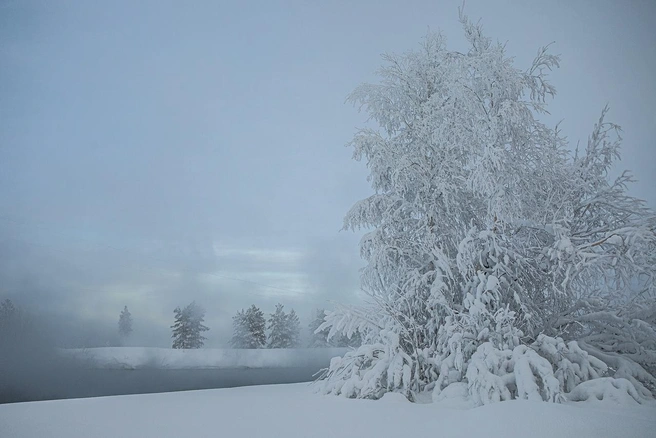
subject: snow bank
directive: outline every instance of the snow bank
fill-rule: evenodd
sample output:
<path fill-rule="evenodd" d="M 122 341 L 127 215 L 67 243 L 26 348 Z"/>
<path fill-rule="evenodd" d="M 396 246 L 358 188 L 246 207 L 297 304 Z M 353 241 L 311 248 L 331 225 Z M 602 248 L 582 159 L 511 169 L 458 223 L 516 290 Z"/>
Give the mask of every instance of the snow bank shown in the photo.
<path fill-rule="evenodd" d="M 521 400 L 498 403 L 472 409 L 451 409 L 440 403 L 426 404 L 412 404 L 397 394 L 390 394 L 377 401 L 316 395 L 307 384 L 294 384 L 142 395 L 0 405 L 0 436 L 19 438 L 40 436 L 74 438 L 99 437 L 218 437 L 308 437 L 325 438 L 338 436 L 377 437 L 419 437 L 423 436 L 509 438 L 515 437 L 552 438 L 654 437 L 656 429 L 656 409 L 654 405 L 626 407 L 612 403 L 578 403 L 559 404 Z"/>
<path fill-rule="evenodd" d="M 65 354 L 86 361 L 96 367 L 101 368 L 135 369 L 140 368 L 181 369 L 250 368 L 311 367 L 326 367 L 332 357 L 343 355 L 348 350 L 343 348 L 291 349 L 201 349 L 185 350 L 161 348 L 135 347 L 104 347 L 98 348 L 60 350 Z"/>

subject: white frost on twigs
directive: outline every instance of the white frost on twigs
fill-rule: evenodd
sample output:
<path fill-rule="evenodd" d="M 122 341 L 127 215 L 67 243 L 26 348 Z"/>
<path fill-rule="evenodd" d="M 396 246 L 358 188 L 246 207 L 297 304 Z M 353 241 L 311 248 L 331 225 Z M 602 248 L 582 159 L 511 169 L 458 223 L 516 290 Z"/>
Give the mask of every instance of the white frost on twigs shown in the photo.
<path fill-rule="evenodd" d="M 392 390 L 412 398 L 430 390 L 435 398 L 456 383 L 466 383 L 472 399 L 478 404 L 517 398 L 559 401 L 584 382 L 609 377 L 624 378 L 641 398 L 651 398 L 656 392 L 656 216 L 642 201 L 627 194 L 626 187 L 633 180 L 628 172 L 613 181 L 608 173 L 619 157 L 620 127 L 606 121 L 607 107 L 594 127 L 585 149 L 571 153 L 566 138 L 538 120 L 556 89 L 548 82 L 548 71 L 558 66 L 558 58 L 542 48 L 528 70 L 516 69 L 502 44 L 494 42 L 461 12 L 460 19 L 470 48 L 464 53 L 449 51 L 441 34 L 428 33 L 419 51 L 386 56 L 380 83 L 360 85 L 348 99 L 365 110 L 380 129 L 360 129 L 351 142 L 355 159 L 366 161 L 374 194 L 356 203 L 344 218 L 345 229 L 368 229 L 359 246 L 367 265 L 362 269 L 362 286 L 371 299 L 369 307 L 341 307 L 329 315 L 320 329 L 330 329 L 331 335 L 363 332 L 364 346 L 333 362 L 319 383 L 324 392 L 356 397 L 377 398 Z"/>

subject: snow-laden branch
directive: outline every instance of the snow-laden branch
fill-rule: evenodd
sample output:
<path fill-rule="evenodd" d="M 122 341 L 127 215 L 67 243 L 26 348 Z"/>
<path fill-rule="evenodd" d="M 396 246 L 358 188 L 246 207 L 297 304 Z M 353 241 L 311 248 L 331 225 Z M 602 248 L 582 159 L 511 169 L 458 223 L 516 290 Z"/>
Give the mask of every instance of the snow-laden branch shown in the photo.
<path fill-rule="evenodd" d="M 366 308 L 340 307 L 318 328 L 332 333 L 366 333 L 363 347 L 332 363 L 322 382 L 324 391 L 354 397 L 379 397 L 386 391 L 399 391 L 411 397 L 420 390 L 439 394 L 450 384 L 466 382 L 472 397 L 480 403 L 511 398 L 523 398 L 559 401 L 574 393 L 579 400 L 595 391 L 625 392 L 629 398 L 642 400 L 656 394 L 652 379 L 656 371 L 656 217 L 643 201 L 626 194 L 632 178 L 628 172 L 611 181 L 609 171 L 619 158 L 621 127 L 607 121 L 608 108 L 603 109 L 584 150 L 571 154 L 568 143 L 559 130 L 547 127 L 536 118 L 547 109 L 547 100 L 557 93 L 547 76 L 560 62 L 545 46 L 526 70 L 516 68 L 502 45 L 485 36 L 480 25 L 472 23 L 461 10 L 460 19 L 470 49 L 464 53 L 449 51 L 441 34 L 428 33 L 419 51 L 385 56 L 379 83 L 361 85 L 347 99 L 365 111 L 381 129 L 359 129 L 351 143 L 354 159 L 366 162 L 374 195 L 356 203 L 344 219 L 344 229 L 368 229 L 360 243 L 361 256 L 368 262 L 362 272 L 362 286 L 373 302 Z M 585 381 L 612 377 L 623 379 L 585 387 Z"/>

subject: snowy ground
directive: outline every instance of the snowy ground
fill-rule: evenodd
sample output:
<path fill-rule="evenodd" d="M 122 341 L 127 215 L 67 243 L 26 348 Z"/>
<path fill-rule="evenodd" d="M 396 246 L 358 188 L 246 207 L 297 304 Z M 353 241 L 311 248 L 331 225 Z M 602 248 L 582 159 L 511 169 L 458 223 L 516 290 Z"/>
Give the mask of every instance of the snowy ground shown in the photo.
<path fill-rule="evenodd" d="M 332 357 L 342 355 L 348 350 L 344 348 L 301 349 L 205 349 L 183 350 L 167 348 L 129 347 L 104 347 L 102 348 L 76 349 L 61 350 L 64 354 L 85 360 L 99 368 L 133 369 L 138 368 L 185 369 L 196 368 L 269 368 L 317 366 L 317 369 L 327 366 Z"/>
<path fill-rule="evenodd" d="M 606 402 L 586 403 L 563 405 L 523 401 L 502 402 L 473 409 L 454 409 L 442 404 L 412 404 L 396 394 L 389 394 L 379 401 L 355 400 L 314 394 L 309 384 L 293 384 L 156 394 L 10 404 L 0 406 L 0 437 L 64 437 L 68 438 L 97 437 L 286 437 L 425 437 L 556 437 L 561 438 L 610 437 L 635 438 L 656 436 L 656 406 L 621 406 Z"/>

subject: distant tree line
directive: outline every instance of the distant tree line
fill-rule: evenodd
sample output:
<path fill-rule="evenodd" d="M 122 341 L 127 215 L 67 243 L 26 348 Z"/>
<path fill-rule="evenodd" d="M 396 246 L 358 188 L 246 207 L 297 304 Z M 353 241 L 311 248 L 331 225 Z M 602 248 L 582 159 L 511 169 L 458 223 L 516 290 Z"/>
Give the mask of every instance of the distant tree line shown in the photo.
<path fill-rule="evenodd" d="M 300 347 L 300 320 L 293 309 L 286 313 L 282 304 L 277 304 L 274 312 L 266 320 L 263 312 L 256 305 L 251 305 L 248 309 L 239 311 L 233 318 L 233 336 L 230 344 L 235 348 L 255 349 L 262 348 L 295 348 Z M 324 321 L 326 314 L 324 309 L 315 310 L 308 327 L 310 334 L 307 347 L 314 348 L 339 347 L 356 347 L 362 344 L 362 338 L 360 332 L 356 331 L 350 338 L 344 335 L 339 335 L 328 339 L 329 330 L 316 331 Z"/>
<path fill-rule="evenodd" d="M 235 348 L 255 349 L 260 348 L 294 348 L 300 346 L 300 321 L 293 308 L 289 313 L 285 313 L 283 304 L 277 304 L 274 313 L 270 314 L 267 323 L 263 312 L 254 305 L 245 310 L 239 311 L 233 318 L 233 334 L 231 345 Z"/>
<path fill-rule="evenodd" d="M 329 329 L 317 331 L 320 325 L 324 323 L 326 315 L 325 310 L 321 309 L 314 311 L 308 325 L 309 335 L 302 343 L 300 319 L 293 308 L 287 312 L 282 304 L 277 304 L 273 313 L 267 315 L 255 305 L 240 311 L 233 317 L 233 333 L 230 343 L 233 348 L 248 349 L 275 348 L 299 348 L 358 347 L 363 342 L 360 333 L 356 331 L 350 338 L 342 334 L 337 335 L 328 340 Z M 205 309 L 195 301 L 184 307 L 175 307 L 174 312 L 174 322 L 172 326 L 172 349 L 194 349 L 203 347 L 207 338 L 202 335 L 210 329 L 204 323 Z M 10 299 L 0 302 L 0 349 L 9 342 L 22 345 L 24 338 L 30 335 L 31 325 L 27 314 L 14 305 Z M 125 345 L 133 332 L 133 316 L 125 305 L 118 318 L 118 333 L 122 344 Z"/>
<path fill-rule="evenodd" d="M 247 309 L 240 310 L 233 318 L 233 333 L 230 343 L 233 348 L 245 349 L 278 348 L 296 348 L 301 347 L 301 329 L 300 320 L 294 309 L 286 312 L 283 305 L 279 303 L 267 318 L 262 310 L 253 304 Z M 174 311 L 175 318 L 172 327 L 172 349 L 194 349 L 203 347 L 206 337 L 202 334 L 210 329 L 204 325 L 205 309 L 194 301 L 184 308 L 177 307 Z M 314 312 L 308 326 L 309 336 L 306 347 L 313 348 L 344 347 L 359 347 L 362 343 L 362 337 L 360 332 L 356 331 L 349 337 L 343 334 L 336 335 L 328 339 L 329 329 L 317 330 L 325 321 L 326 313 L 324 309 L 319 309 Z M 119 333 L 123 342 L 129 337 L 132 331 L 132 317 L 126 305 L 119 316 Z"/>
<path fill-rule="evenodd" d="M 361 334 L 356 331 L 351 337 L 341 334 L 328 338 L 329 329 L 317 330 L 326 318 L 326 311 L 320 308 L 314 312 L 308 326 L 309 336 L 306 342 L 301 343 L 301 326 L 299 317 L 292 308 L 288 313 L 280 302 L 268 317 L 257 306 L 252 305 L 247 309 L 239 311 L 233 318 L 233 333 L 230 343 L 233 348 L 248 349 L 275 348 L 298 348 L 302 346 L 312 348 L 343 347 L 359 347 L 362 342 Z M 205 309 L 194 301 L 185 307 L 174 308 L 174 322 L 172 326 L 172 349 L 194 349 L 203 347 L 206 337 L 202 334 L 210 329 L 204 323 Z M 0 343 L 14 342 L 29 332 L 28 316 L 7 299 L 0 303 Z M 128 307 L 125 305 L 118 318 L 118 333 L 123 345 L 133 333 L 133 319 Z"/>

